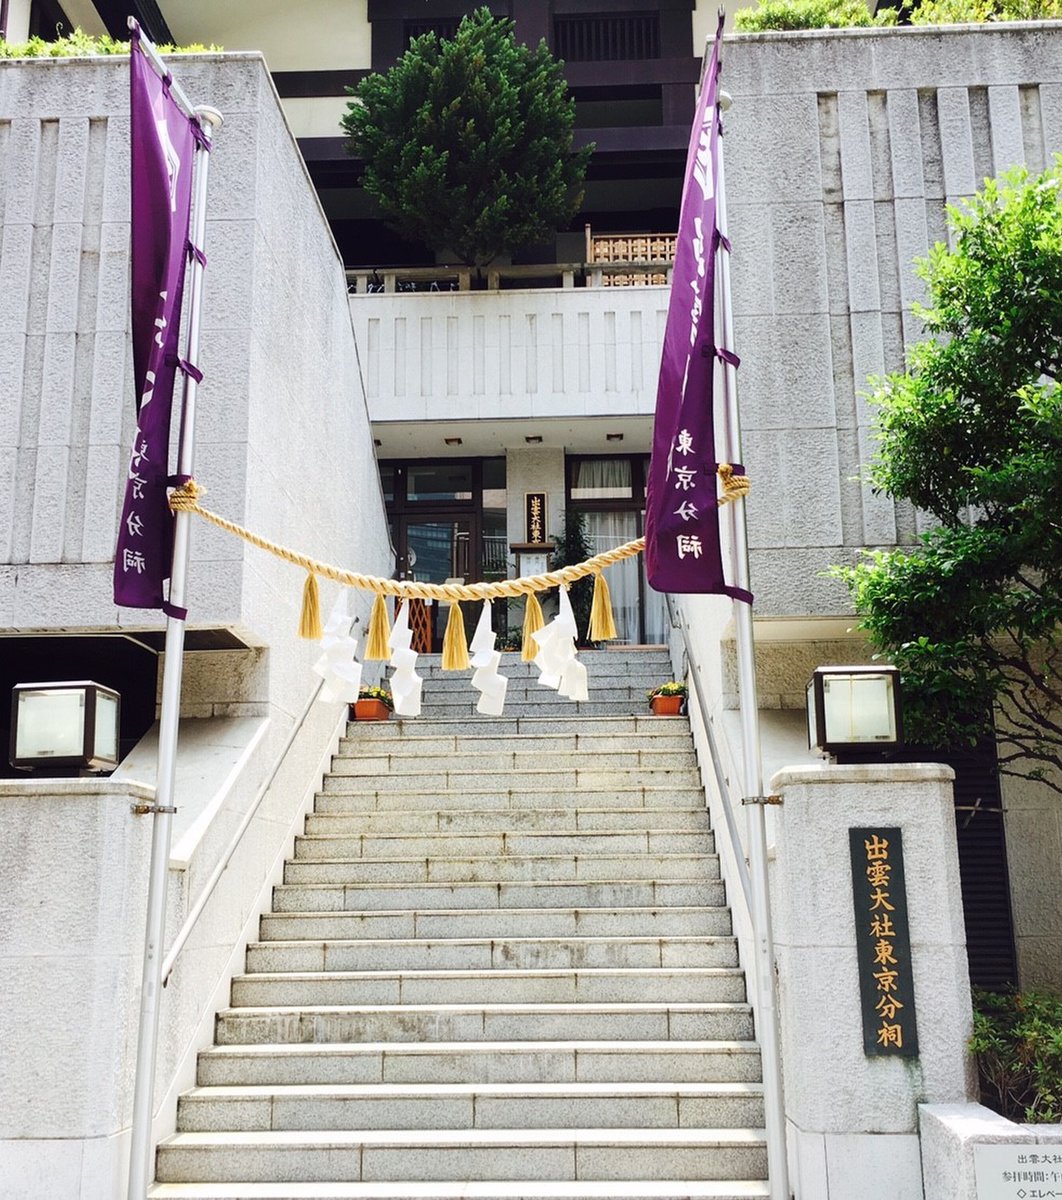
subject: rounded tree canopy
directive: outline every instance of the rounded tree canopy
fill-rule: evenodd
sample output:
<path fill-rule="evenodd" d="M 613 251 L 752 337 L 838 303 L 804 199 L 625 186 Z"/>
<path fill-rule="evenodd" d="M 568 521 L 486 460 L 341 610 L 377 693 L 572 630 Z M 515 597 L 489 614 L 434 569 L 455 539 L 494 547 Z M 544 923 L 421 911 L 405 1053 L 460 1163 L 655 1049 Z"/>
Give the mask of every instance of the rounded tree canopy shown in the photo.
<path fill-rule="evenodd" d="M 375 199 L 385 222 L 404 237 L 440 250 L 449 248 L 467 265 L 484 266 L 498 256 L 543 240 L 570 221 L 582 200 L 584 178 L 592 147 L 573 150 L 574 106 L 560 68 L 543 41 L 534 51 L 515 41 L 512 20 L 494 18 L 485 7 L 464 18 L 452 40 L 439 40 L 433 32 L 419 37 L 388 72 L 367 77 L 355 90 L 342 123 L 350 138 L 349 148 L 366 162 L 362 185 Z"/>

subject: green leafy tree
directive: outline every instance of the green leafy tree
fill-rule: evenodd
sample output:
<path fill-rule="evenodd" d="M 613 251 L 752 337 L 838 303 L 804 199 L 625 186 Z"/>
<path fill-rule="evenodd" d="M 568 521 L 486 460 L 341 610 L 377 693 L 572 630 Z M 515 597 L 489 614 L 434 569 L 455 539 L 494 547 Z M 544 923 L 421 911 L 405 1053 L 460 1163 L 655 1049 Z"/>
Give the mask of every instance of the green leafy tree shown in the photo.
<path fill-rule="evenodd" d="M 534 51 L 515 41 L 512 21 L 495 19 L 484 7 L 463 19 L 453 39 L 440 41 L 433 32 L 419 37 L 389 72 L 369 76 L 356 88 L 343 120 L 352 152 L 365 159 L 364 188 L 377 200 L 383 219 L 403 237 L 455 252 L 465 264 L 478 266 L 546 238 L 569 222 L 582 200 L 584 177 L 592 147 L 573 151 L 574 106 L 558 64 L 543 42 Z"/>
<path fill-rule="evenodd" d="M 940 522 L 914 547 L 870 552 L 853 568 L 835 568 L 850 588 L 863 630 L 902 670 L 911 736 L 938 747 L 979 738 L 995 726 L 1001 771 L 1044 781 L 1062 793 L 1062 398 L 1057 377 L 1062 366 L 1062 157 L 1037 179 L 1018 169 L 994 181 L 962 208 L 948 210 L 954 248 L 939 243 L 917 267 L 927 286 L 931 305 L 918 311 L 929 336 L 909 352 L 907 371 L 871 381 L 880 443 L 867 477 L 876 489 L 910 501 Z"/>

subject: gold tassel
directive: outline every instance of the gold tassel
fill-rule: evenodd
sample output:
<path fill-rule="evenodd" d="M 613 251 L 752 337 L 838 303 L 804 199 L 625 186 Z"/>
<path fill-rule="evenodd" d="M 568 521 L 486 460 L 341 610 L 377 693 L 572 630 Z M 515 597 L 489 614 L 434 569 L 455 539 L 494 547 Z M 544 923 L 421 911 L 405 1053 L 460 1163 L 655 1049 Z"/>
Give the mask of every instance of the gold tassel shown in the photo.
<path fill-rule="evenodd" d="M 390 629 L 386 602 L 383 594 L 377 594 L 371 614 L 365 652 L 363 661 L 388 661 L 390 657 L 389 635 Z"/>
<path fill-rule="evenodd" d="M 526 595 L 525 606 L 525 614 L 522 635 L 522 661 L 528 662 L 533 661 L 538 649 L 537 645 L 534 641 L 532 635 L 544 627 L 544 616 L 536 593 L 531 592 Z"/>
<path fill-rule="evenodd" d="M 589 640 L 595 642 L 615 639 L 617 635 L 613 614 L 609 587 L 603 573 L 599 570 L 595 575 L 595 580 L 590 620 Z"/>
<path fill-rule="evenodd" d="M 320 640 L 323 634 L 320 612 L 319 590 L 316 575 L 312 572 L 308 572 L 304 586 L 302 604 L 298 636 L 305 639 L 314 640 Z"/>
<path fill-rule="evenodd" d="M 442 669 L 447 671 L 468 669 L 470 665 L 463 617 L 459 602 L 452 602 L 444 638 L 441 665 Z"/>

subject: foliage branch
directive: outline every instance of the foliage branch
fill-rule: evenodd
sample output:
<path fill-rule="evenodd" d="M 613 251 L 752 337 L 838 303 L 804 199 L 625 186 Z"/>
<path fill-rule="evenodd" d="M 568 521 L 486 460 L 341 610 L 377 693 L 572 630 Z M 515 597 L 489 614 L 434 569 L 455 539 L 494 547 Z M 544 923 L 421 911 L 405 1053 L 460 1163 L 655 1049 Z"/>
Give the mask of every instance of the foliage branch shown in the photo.
<path fill-rule="evenodd" d="M 764 0 L 757 6 L 737 9 L 734 15 L 734 28 L 741 32 L 793 31 L 808 29 L 882 26 L 897 24 L 896 9 L 883 8 L 873 16 L 864 0 Z"/>
<path fill-rule="evenodd" d="M 918 266 L 931 302 L 917 310 L 929 336 L 909 351 L 907 371 L 871 381 L 880 446 L 866 476 L 875 489 L 911 502 L 940 523 L 922 535 L 918 547 L 868 552 L 854 568 L 834 568 L 850 589 L 861 624 L 875 646 L 900 666 L 905 686 L 905 718 L 921 740 L 939 748 L 993 733 L 993 707 L 1001 771 L 1062 787 L 1062 395 L 1057 379 L 1062 365 L 1062 157 L 1036 179 L 1019 169 L 993 181 L 961 208 L 948 209 L 954 248 L 939 243 Z"/>
<path fill-rule="evenodd" d="M 1033 1123 L 1057 1123 L 1062 1121 L 1062 998 L 1033 992 L 1006 995 L 986 992 L 974 992 L 974 1032 L 969 1044 L 977 1062 L 983 1103 L 1012 1121 Z"/>
<path fill-rule="evenodd" d="M 485 7 L 463 18 L 453 40 L 440 40 L 431 32 L 417 38 L 389 72 L 367 76 L 355 90 L 341 123 L 350 137 L 350 150 L 365 160 L 363 187 L 376 200 L 384 221 L 402 236 L 439 250 L 450 249 L 467 265 L 484 266 L 498 256 L 541 241 L 569 222 L 582 200 L 584 178 L 592 147 L 573 150 L 574 106 L 557 60 L 553 59 L 544 41 L 534 50 L 515 41 L 513 21 L 494 18 Z"/>
<path fill-rule="evenodd" d="M 76 27 L 70 35 L 49 41 L 37 36 L 24 43 L 12 43 L 0 38 L 0 59 L 11 58 L 81 57 L 127 55 L 130 51 L 130 42 L 117 40 L 106 34 L 94 36 Z M 215 45 L 191 44 L 184 46 L 163 44 L 156 47 L 161 54 L 184 53 L 219 53 L 222 48 Z"/>

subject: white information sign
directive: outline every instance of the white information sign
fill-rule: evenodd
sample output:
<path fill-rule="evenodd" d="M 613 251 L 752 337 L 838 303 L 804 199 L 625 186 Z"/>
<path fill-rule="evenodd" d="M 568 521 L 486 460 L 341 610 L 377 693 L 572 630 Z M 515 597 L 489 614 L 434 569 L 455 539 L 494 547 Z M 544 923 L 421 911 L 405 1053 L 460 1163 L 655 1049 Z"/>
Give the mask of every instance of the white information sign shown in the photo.
<path fill-rule="evenodd" d="M 1062 1200 L 1062 1145 L 1020 1144 L 994 1144 L 990 1145 L 975 1145 L 973 1149 L 977 1192 L 977 1200 Z"/>

